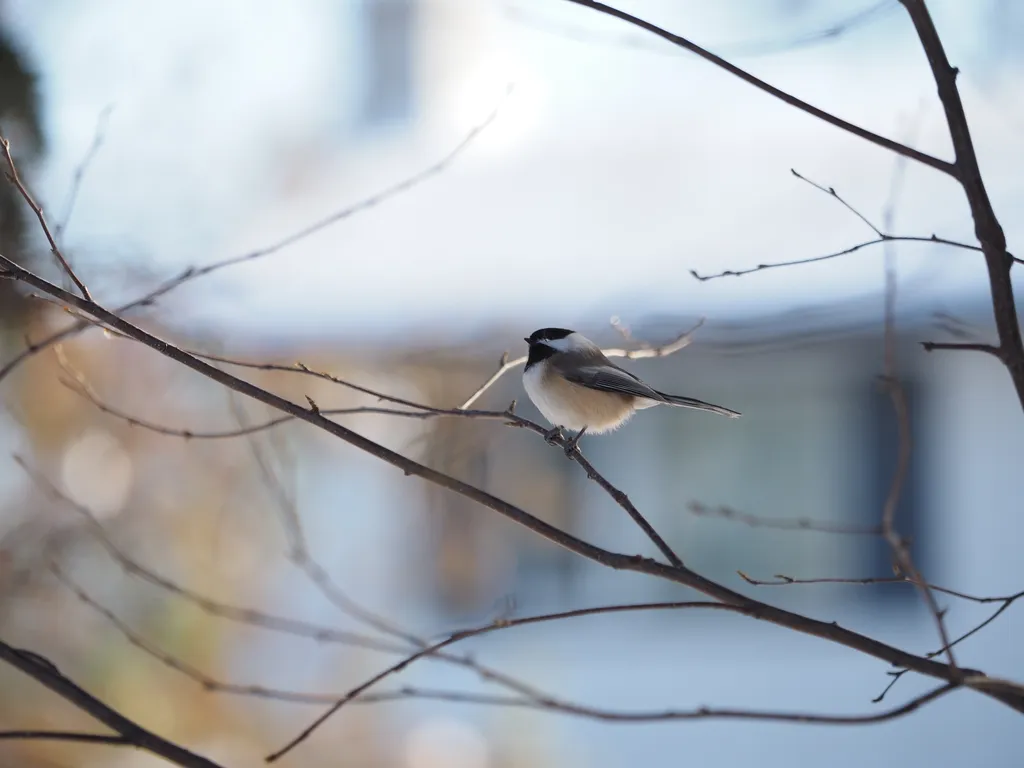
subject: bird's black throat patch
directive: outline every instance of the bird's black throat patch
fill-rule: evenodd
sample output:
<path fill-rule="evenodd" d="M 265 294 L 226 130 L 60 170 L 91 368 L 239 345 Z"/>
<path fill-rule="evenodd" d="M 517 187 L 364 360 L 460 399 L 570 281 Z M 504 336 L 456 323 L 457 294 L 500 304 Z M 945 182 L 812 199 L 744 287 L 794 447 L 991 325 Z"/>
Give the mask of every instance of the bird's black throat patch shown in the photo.
<path fill-rule="evenodd" d="M 533 366 L 553 356 L 558 351 L 542 342 L 530 343 L 528 359 L 525 368 L 527 371 Z"/>

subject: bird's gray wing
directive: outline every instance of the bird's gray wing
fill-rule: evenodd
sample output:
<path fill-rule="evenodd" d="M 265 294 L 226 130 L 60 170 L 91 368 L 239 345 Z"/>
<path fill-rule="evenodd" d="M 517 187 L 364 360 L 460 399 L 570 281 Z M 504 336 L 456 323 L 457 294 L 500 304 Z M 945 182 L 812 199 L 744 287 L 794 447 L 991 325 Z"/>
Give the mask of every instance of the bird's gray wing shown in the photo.
<path fill-rule="evenodd" d="M 643 398 L 665 403 L 666 398 L 632 374 L 610 363 L 600 364 L 579 366 L 568 369 L 560 368 L 560 371 L 568 381 L 592 389 Z"/>

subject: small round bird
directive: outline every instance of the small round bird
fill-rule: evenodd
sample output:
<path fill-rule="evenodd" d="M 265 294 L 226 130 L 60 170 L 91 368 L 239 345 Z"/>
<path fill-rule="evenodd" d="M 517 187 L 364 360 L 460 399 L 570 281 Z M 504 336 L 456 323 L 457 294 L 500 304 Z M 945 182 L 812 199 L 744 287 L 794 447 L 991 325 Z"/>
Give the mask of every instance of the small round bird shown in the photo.
<path fill-rule="evenodd" d="M 529 345 L 529 353 L 523 377 L 526 392 L 541 413 L 554 427 L 547 434 L 549 442 L 565 428 L 578 432 L 566 446 L 566 453 L 572 453 L 584 433 L 598 434 L 614 430 L 626 422 L 635 411 L 659 405 L 667 405 L 702 410 L 737 419 L 741 413 L 692 398 L 667 394 L 654 389 L 632 374 L 611 362 L 593 342 L 577 332 L 562 328 L 542 328 L 524 339 Z"/>

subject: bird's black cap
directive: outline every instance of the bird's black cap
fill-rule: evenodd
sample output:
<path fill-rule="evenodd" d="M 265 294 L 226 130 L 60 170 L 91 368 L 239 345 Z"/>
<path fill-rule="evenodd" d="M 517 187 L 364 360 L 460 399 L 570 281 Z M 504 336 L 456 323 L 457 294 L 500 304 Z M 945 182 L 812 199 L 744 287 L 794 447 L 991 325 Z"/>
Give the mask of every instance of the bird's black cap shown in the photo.
<path fill-rule="evenodd" d="M 524 338 L 524 341 L 531 345 L 548 341 L 554 341 L 562 339 L 575 332 L 569 329 L 559 328 L 543 328 L 534 332 L 528 337 Z"/>

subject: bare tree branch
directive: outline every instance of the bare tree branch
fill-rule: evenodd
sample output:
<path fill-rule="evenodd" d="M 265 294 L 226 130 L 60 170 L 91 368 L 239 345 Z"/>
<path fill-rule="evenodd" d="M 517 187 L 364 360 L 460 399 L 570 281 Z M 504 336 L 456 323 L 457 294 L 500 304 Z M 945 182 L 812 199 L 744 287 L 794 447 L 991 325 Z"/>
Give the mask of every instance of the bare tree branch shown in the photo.
<path fill-rule="evenodd" d="M 685 49 L 787 104 L 856 136 L 889 150 L 917 161 L 956 178 L 958 172 L 953 164 L 874 133 L 822 110 L 771 85 L 683 37 L 619 9 L 594 0 L 566 0 L 572 3 L 618 19 L 654 34 L 677 46 Z"/>
<path fill-rule="evenodd" d="M 68 742 L 74 742 L 121 746 L 134 746 L 125 736 L 45 730 L 11 730 L 9 731 L 0 731 L 0 741 L 9 740 L 63 741 Z"/>
<path fill-rule="evenodd" d="M 64 272 L 72 281 L 86 299 L 91 300 L 91 295 L 84 283 L 80 280 L 63 254 L 48 226 L 44 213 L 24 184 L 19 175 L 12 156 L 9 142 L 6 138 L 0 137 L 0 147 L 2 147 L 7 166 L 7 178 L 16 189 L 36 216 L 40 226 L 49 243 L 51 252 Z"/>
<path fill-rule="evenodd" d="M 864 248 L 877 245 L 886 245 L 898 242 L 931 243 L 980 253 L 984 252 L 980 246 L 940 237 L 934 234 L 926 236 L 920 235 L 895 235 L 888 231 L 883 231 L 878 227 L 860 211 L 836 192 L 834 188 L 822 185 L 791 169 L 793 176 L 836 200 L 871 229 L 877 237 L 831 253 L 798 259 L 764 263 L 746 269 L 726 270 L 717 273 L 701 274 L 694 270 L 690 270 L 690 275 L 701 282 L 727 277 L 737 277 L 765 270 L 803 265 L 830 260 L 856 252 Z M 1010 255 L 1011 259 L 1017 263 L 1024 263 L 1021 259 Z"/>
<path fill-rule="evenodd" d="M 217 764 L 160 737 L 121 714 L 87 692 L 61 673 L 53 663 L 37 654 L 16 648 L 0 639 L 0 659 L 24 673 L 52 691 L 65 700 L 122 736 L 129 743 L 185 768 L 221 768 Z"/>
<path fill-rule="evenodd" d="M 951 343 L 931 342 L 921 342 L 921 345 L 924 350 L 929 352 L 937 350 L 951 350 L 974 351 L 983 352 L 995 356 L 1002 361 L 1003 353 L 1000 347 L 995 346 L 988 344 L 956 342 Z"/>
<path fill-rule="evenodd" d="M 967 120 L 956 84 L 957 70 L 950 64 L 924 0 L 900 0 L 914 25 L 930 66 L 945 114 L 955 154 L 954 175 L 963 187 L 975 225 L 975 234 L 983 250 L 988 273 L 994 318 L 1004 364 L 1013 382 L 1020 403 L 1024 408 L 1024 348 L 1010 273 L 1015 260 L 1007 251 L 1005 235 L 995 213 L 982 178 Z"/>

